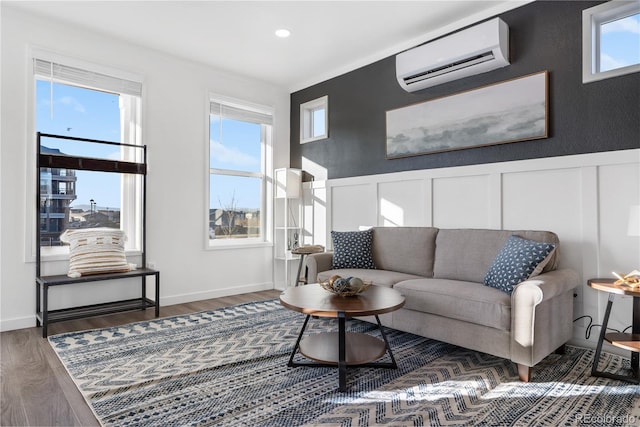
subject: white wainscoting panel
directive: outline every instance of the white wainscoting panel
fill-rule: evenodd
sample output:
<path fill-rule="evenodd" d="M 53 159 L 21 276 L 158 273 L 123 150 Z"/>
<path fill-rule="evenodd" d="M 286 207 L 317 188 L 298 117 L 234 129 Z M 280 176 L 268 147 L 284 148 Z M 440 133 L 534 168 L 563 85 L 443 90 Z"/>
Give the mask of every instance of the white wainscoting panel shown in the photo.
<path fill-rule="evenodd" d="M 627 225 L 630 206 L 640 204 L 640 149 L 599 153 L 425 170 L 337 179 L 313 183 L 314 191 L 305 191 L 304 198 L 314 198 L 304 204 L 313 207 L 312 212 L 305 208 L 305 233 L 312 229 L 311 241 L 330 247 L 330 230 L 357 230 L 362 226 L 432 226 L 450 228 L 533 229 L 554 231 L 560 238 L 560 266 L 575 269 L 582 279 L 574 301 L 574 318 L 588 314 L 597 325 L 601 322 L 608 296 L 587 287 L 587 279 L 597 277 L 612 277 L 611 271 L 627 272 L 640 268 L 640 238 L 627 236 Z M 612 315 L 612 327 L 623 329 L 631 322 L 631 303 L 629 298 L 620 298 Z M 595 345 L 599 331 L 595 328 L 587 342 L 585 335 L 586 322 L 578 321 L 574 330 L 574 342 Z"/>
<path fill-rule="evenodd" d="M 377 223 L 386 226 L 422 226 L 425 222 L 425 214 L 427 201 L 425 197 L 425 180 L 407 180 L 405 181 L 381 182 L 378 185 L 378 210 L 379 214 Z"/>
<path fill-rule="evenodd" d="M 368 227 L 377 225 L 377 208 L 378 204 L 376 196 L 376 187 L 375 183 L 348 185 L 333 187 L 329 197 L 330 203 L 329 210 L 331 213 L 332 230 L 341 231 L 348 231 L 357 230 L 361 227 Z"/>
<path fill-rule="evenodd" d="M 303 183 L 303 230 L 302 243 L 310 245 L 313 244 L 327 246 L 326 236 L 327 210 L 327 191 L 325 185 L 327 181 L 315 181 Z"/>
<path fill-rule="evenodd" d="M 599 170 L 599 185 L 598 190 L 599 194 L 600 244 L 608 250 L 601 252 L 598 273 L 602 276 L 609 276 L 612 271 L 627 273 L 634 269 L 640 269 L 640 260 L 637 256 L 640 242 L 639 238 L 626 235 L 629 218 L 629 205 L 640 205 L 640 197 L 638 186 L 640 179 L 640 165 L 634 164 L 601 166 Z"/>
<path fill-rule="evenodd" d="M 489 175 L 444 177 L 433 179 L 433 226 L 440 228 L 491 228 L 491 217 L 490 179 Z"/>
<path fill-rule="evenodd" d="M 555 232 L 560 238 L 560 250 L 563 254 L 560 258 L 560 266 L 582 266 L 581 235 L 581 172 L 577 167 L 567 169 L 543 170 L 503 174 L 503 229 L 518 230 L 522 229 L 547 230 Z"/>
<path fill-rule="evenodd" d="M 607 165 L 599 167 L 599 202 L 598 209 L 599 213 L 600 251 L 597 277 L 612 277 L 611 271 L 625 274 L 634 269 L 640 270 L 640 237 L 627 236 L 627 231 L 629 219 L 629 205 L 640 205 L 640 190 L 638 186 L 640 179 L 640 166 L 636 164 L 623 164 L 621 165 Z M 632 297 L 616 297 L 612 310 L 609 327 L 618 330 L 622 330 L 631 325 Z M 605 293 L 600 292 L 597 297 L 600 319 L 604 314 L 608 297 Z"/>

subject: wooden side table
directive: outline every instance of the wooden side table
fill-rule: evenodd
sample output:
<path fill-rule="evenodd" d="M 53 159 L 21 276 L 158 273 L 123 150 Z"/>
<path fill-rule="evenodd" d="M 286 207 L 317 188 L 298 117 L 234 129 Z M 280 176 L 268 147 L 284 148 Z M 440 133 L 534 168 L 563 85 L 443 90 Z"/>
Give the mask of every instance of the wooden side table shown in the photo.
<path fill-rule="evenodd" d="M 300 275 L 301 275 L 302 266 L 304 265 L 304 256 L 316 253 L 324 252 L 324 247 L 317 245 L 310 245 L 308 246 L 303 246 L 297 247 L 291 250 L 292 254 L 300 256 L 297 272 L 295 286 L 297 286 L 301 283 L 306 285 L 306 279 L 301 279 Z"/>
<path fill-rule="evenodd" d="M 592 375 L 597 376 L 621 380 L 630 382 L 640 384 L 640 287 L 633 287 L 623 284 L 617 285 L 615 279 L 589 279 L 588 286 L 600 291 L 608 292 L 609 296 L 592 368 Z M 604 340 L 617 347 L 631 351 L 631 364 L 632 376 L 627 376 L 604 372 L 597 370 L 599 360 L 601 353 Z M 613 302 L 615 295 L 628 295 L 633 297 L 632 333 L 608 333 L 606 332 Z"/>

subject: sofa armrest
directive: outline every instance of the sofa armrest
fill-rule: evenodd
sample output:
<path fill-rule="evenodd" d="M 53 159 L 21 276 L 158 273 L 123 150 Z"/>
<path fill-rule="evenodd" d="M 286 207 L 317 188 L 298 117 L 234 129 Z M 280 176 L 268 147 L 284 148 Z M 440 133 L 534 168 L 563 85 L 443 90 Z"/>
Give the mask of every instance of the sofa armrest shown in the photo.
<path fill-rule="evenodd" d="M 323 252 L 321 253 L 311 254 L 307 256 L 305 263 L 306 263 L 307 273 L 306 272 L 307 283 L 313 283 L 317 282 L 318 273 L 332 269 L 333 257 L 333 252 Z"/>
<path fill-rule="evenodd" d="M 512 310 L 512 337 L 518 344 L 524 347 L 532 347 L 535 341 L 536 307 L 541 304 L 567 292 L 579 285 L 579 275 L 574 271 L 570 269 L 561 269 L 552 271 L 536 276 L 517 285 L 515 288 L 511 298 Z M 555 331 L 549 331 L 550 335 Z"/>

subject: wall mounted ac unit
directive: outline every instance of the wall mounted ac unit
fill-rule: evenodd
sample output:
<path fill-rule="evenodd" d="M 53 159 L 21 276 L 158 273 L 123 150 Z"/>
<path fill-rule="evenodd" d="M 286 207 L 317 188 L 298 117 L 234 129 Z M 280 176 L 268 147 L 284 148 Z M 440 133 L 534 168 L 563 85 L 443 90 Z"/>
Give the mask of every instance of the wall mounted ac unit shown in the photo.
<path fill-rule="evenodd" d="M 417 47 L 401 53 L 396 56 L 396 69 L 397 79 L 401 87 L 405 90 L 411 92 L 465 77 L 486 72 L 509 65 L 508 55 L 509 49 L 509 29 L 506 23 L 499 18 L 490 20 Z"/>

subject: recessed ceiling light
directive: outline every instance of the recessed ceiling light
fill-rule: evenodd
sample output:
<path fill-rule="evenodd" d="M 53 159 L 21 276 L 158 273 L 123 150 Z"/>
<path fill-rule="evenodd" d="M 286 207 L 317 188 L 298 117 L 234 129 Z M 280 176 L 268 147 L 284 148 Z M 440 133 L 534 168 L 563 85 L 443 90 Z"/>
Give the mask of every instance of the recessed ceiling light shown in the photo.
<path fill-rule="evenodd" d="M 275 31 L 275 35 L 278 37 L 282 38 L 286 38 L 290 36 L 291 34 L 291 32 L 289 30 L 285 29 L 279 29 Z"/>

